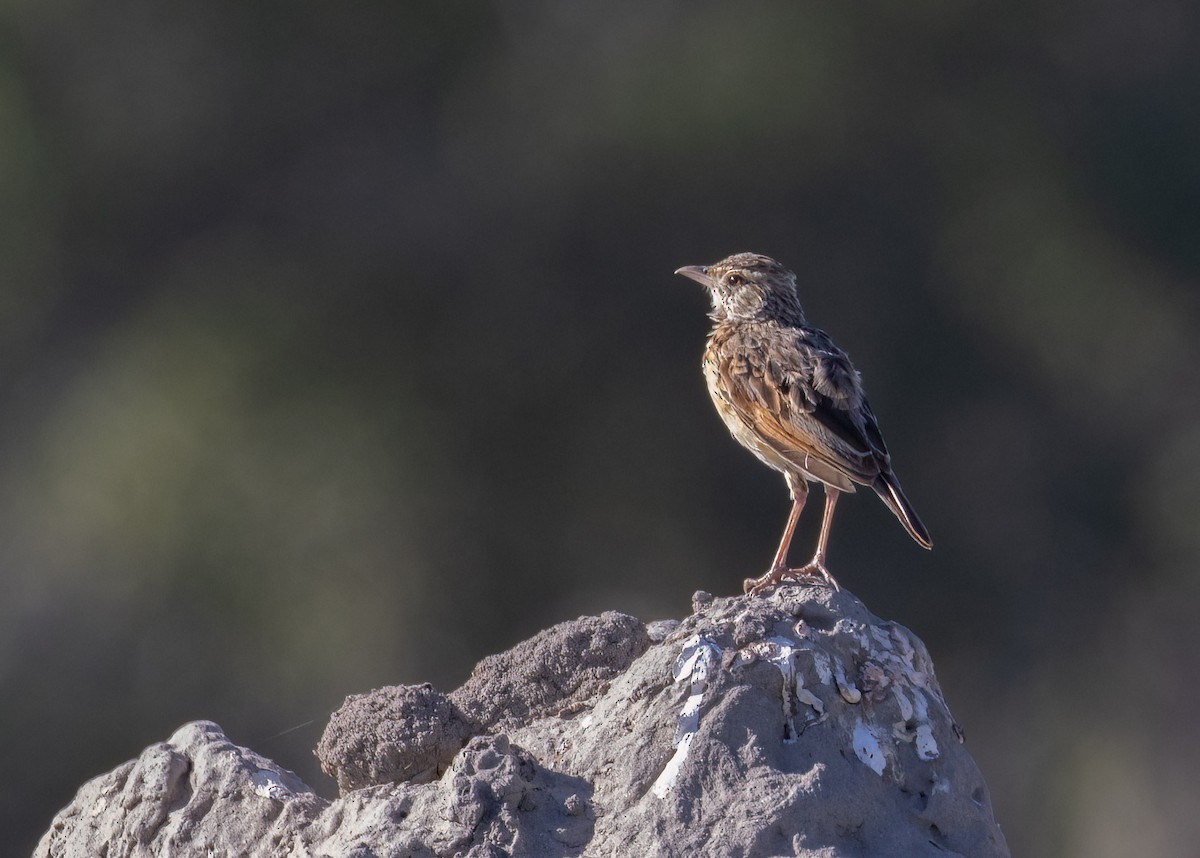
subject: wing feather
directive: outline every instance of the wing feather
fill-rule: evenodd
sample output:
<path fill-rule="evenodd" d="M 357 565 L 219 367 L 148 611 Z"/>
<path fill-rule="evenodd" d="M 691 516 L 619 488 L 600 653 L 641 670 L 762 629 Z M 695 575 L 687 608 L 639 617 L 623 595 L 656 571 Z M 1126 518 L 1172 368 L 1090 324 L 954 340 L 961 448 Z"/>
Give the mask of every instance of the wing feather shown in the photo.
<path fill-rule="evenodd" d="M 836 487 L 852 490 L 850 483 L 871 484 L 888 465 L 888 455 L 874 417 L 863 394 L 858 374 L 847 357 L 821 330 L 776 326 L 757 331 L 733 333 L 720 350 L 717 383 L 723 398 L 733 408 L 746 428 L 773 452 L 794 467 Z"/>

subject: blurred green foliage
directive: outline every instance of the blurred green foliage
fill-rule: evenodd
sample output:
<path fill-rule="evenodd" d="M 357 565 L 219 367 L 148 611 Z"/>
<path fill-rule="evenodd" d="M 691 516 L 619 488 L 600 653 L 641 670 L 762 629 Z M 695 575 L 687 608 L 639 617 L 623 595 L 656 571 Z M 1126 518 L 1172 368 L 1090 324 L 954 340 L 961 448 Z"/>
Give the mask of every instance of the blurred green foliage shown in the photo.
<path fill-rule="evenodd" d="M 746 249 L 772 254 L 797 270 L 808 313 L 856 358 L 907 489 L 936 537 L 932 555 L 917 550 L 880 504 L 864 495 L 839 507 L 830 565 L 877 612 L 910 625 L 929 645 L 1016 855 L 1184 855 L 1198 836 L 1193 686 L 1200 549 L 1200 251 L 1200 10 L 1167 0 L 1139 4 L 469 3 L 180 3 L 13 0 L 0 10 L 0 760 L 0 852 L 25 853 L 79 784 L 202 716 L 331 793 L 310 755 L 327 715 L 345 695 L 392 682 L 457 686 L 474 662 L 557 620 L 616 608 L 648 619 L 685 614 L 693 589 L 732 592 L 767 563 L 788 507 L 783 482 L 730 441 L 706 398 L 698 365 L 706 325 L 704 296 L 670 271 Z"/>

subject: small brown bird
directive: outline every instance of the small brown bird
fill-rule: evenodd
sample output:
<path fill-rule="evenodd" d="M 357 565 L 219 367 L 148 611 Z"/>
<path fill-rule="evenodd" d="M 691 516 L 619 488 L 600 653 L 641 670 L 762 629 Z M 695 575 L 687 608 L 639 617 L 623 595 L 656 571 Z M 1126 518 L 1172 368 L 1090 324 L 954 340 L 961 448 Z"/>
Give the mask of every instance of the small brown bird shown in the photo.
<path fill-rule="evenodd" d="M 770 257 L 741 252 L 709 266 L 686 266 L 675 271 L 702 284 L 711 292 L 713 325 L 702 361 L 708 388 L 717 410 L 735 439 L 771 467 L 783 473 L 794 501 L 780 544 L 767 573 L 744 582 L 744 592 L 756 594 L 787 578 L 818 574 L 836 589 L 838 585 L 825 566 L 827 541 L 838 494 L 855 491 L 855 483 L 872 487 L 920 546 L 931 549 L 931 539 L 892 471 L 890 457 L 872 411 L 864 394 L 859 373 L 826 333 L 808 325 L 796 292 L 796 276 Z M 809 481 L 823 484 L 826 502 L 816 553 L 809 564 L 799 569 L 787 568 L 787 552 L 807 495 Z"/>

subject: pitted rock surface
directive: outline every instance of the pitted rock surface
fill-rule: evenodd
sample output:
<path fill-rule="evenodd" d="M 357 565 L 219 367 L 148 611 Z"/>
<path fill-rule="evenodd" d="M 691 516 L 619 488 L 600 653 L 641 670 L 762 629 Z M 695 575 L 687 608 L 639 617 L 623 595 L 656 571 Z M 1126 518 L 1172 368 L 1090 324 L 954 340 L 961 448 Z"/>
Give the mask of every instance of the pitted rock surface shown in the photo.
<path fill-rule="evenodd" d="M 610 681 L 621 674 L 649 647 L 651 642 L 645 626 L 636 618 L 616 612 L 607 612 L 598 617 L 587 617 L 554 626 L 502 653 L 485 658 L 478 664 L 465 684 L 449 696 L 453 701 L 478 722 L 486 726 L 522 724 L 543 716 L 567 711 L 587 703 L 604 691 Z"/>
<path fill-rule="evenodd" d="M 471 735 L 480 731 L 446 696 L 427 683 L 415 686 L 388 686 L 366 694 L 350 696 L 331 718 L 316 750 L 323 771 L 335 779 L 343 793 L 368 786 L 409 781 L 424 782 L 439 777 Z"/>

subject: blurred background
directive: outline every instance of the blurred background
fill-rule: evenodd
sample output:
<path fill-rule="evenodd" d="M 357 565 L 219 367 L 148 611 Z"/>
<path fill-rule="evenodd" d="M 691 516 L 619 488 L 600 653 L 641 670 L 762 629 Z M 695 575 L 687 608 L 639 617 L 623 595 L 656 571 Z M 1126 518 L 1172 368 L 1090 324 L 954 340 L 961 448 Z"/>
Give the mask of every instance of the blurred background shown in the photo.
<path fill-rule="evenodd" d="M 670 272 L 746 249 L 771 254 L 796 270 L 810 320 L 831 332 L 861 369 L 902 481 L 936 539 L 924 553 L 869 492 L 839 505 L 830 566 L 878 615 L 903 622 L 926 641 L 1015 855 L 1190 855 L 1199 836 L 1196 613 L 1200 606 L 1200 110 L 1200 7 L 1179 2 L 746 4 L 683 2 L 387 3 L 9 0 L 0 13 L 0 851 L 25 855 L 80 785 L 200 717 L 335 795 L 311 754 L 328 715 L 349 693 L 424 680 L 451 691 L 477 661 L 555 622 L 612 609 L 650 619 L 685 616 L 696 588 L 730 595 L 768 564 L 789 507 L 784 482 L 733 442 L 713 411 L 699 373 L 708 306 L 700 287 Z M 808 559 L 819 514 L 810 514 L 794 548 L 797 562 Z"/>

